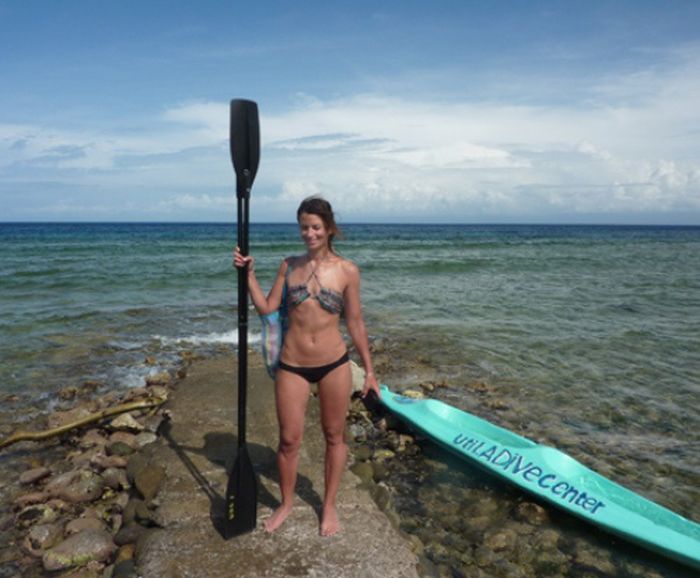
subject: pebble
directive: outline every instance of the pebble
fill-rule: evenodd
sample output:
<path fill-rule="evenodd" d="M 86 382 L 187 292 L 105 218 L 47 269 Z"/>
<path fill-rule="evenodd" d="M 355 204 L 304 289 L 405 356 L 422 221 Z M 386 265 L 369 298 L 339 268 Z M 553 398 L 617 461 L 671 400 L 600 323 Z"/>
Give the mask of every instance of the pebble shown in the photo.
<path fill-rule="evenodd" d="M 151 501 L 158 493 L 165 479 L 165 469 L 159 465 L 150 464 L 145 467 L 141 468 L 136 474 L 134 478 L 134 484 L 137 490 L 146 501 Z"/>
<path fill-rule="evenodd" d="M 75 566 L 84 565 L 92 561 L 103 562 L 108 560 L 115 551 L 116 547 L 112 540 L 112 536 L 104 530 L 85 530 L 68 538 L 53 548 L 45 552 L 42 558 L 44 569 L 48 571 L 54 571 L 66 569 Z"/>
<path fill-rule="evenodd" d="M 131 413 L 123 413 L 112 420 L 109 425 L 110 429 L 118 431 L 131 432 L 139 432 L 144 429 L 143 425 L 136 420 Z"/>
<path fill-rule="evenodd" d="M 133 484 L 137 473 L 148 465 L 148 461 L 142 454 L 136 453 L 129 457 L 126 467 L 127 477 L 129 482 Z"/>
<path fill-rule="evenodd" d="M 129 445 L 125 443 L 120 441 L 112 442 L 107 444 L 106 448 L 105 448 L 108 456 L 119 456 L 123 457 L 128 456 L 134 453 L 134 448 Z"/>
<path fill-rule="evenodd" d="M 105 524 L 98 518 L 90 516 L 88 517 L 83 517 L 72 520 L 66 524 L 65 531 L 67 536 L 68 535 L 76 534 L 86 530 L 105 530 Z"/>
<path fill-rule="evenodd" d="M 157 433 L 164 418 L 160 413 L 159 413 L 146 417 L 143 421 L 144 429 L 146 432 Z"/>
<path fill-rule="evenodd" d="M 126 474 L 126 471 L 122 468 L 117 468 L 111 467 L 104 470 L 101 474 L 105 482 L 106 486 L 114 490 L 127 489 L 130 487 Z"/>
<path fill-rule="evenodd" d="M 92 501 L 100 497 L 104 488 L 104 481 L 101 476 L 89 470 L 74 470 L 57 476 L 50 480 L 45 489 L 51 496 L 60 498 L 68 502 L 73 503 L 87 502 Z"/>
<path fill-rule="evenodd" d="M 79 469 L 84 467 L 91 463 L 91 462 L 95 457 L 103 452 L 103 448 L 98 447 L 94 447 L 87 450 L 71 452 L 67 457 L 75 469 Z"/>
<path fill-rule="evenodd" d="M 134 443 L 135 449 L 139 450 L 148 445 L 157 441 L 158 437 L 156 434 L 149 431 L 144 431 L 135 436 Z"/>
<path fill-rule="evenodd" d="M 549 516 L 546 510 L 540 505 L 530 502 L 523 502 L 516 507 L 514 515 L 515 519 L 535 525 L 541 525 L 549 521 Z"/>
<path fill-rule="evenodd" d="M 46 502 L 50 497 L 47 493 L 43 492 L 33 492 L 28 494 L 22 495 L 18 497 L 14 500 L 14 503 L 21 508 L 34 504 L 38 504 Z"/>
<path fill-rule="evenodd" d="M 101 453 L 91 458 L 90 463 L 101 468 L 107 469 L 111 467 L 120 468 L 126 468 L 128 463 L 127 458 L 123 456 L 107 456 Z"/>
<path fill-rule="evenodd" d="M 364 445 L 354 449 L 353 453 L 356 460 L 361 461 L 366 461 L 371 459 L 373 451 L 370 447 Z"/>
<path fill-rule="evenodd" d="M 114 537 L 114 541 L 119 547 L 127 544 L 135 544 L 143 533 L 147 530 L 135 521 L 123 525 Z"/>
<path fill-rule="evenodd" d="M 106 444 L 107 440 L 97 429 L 90 429 L 83 435 L 79 442 L 79 446 L 84 449 L 96 447 L 101 448 Z"/>
<path fill-rule="evenodd" d="M 373 481 L 374 473 L 374 469 L 371 463 L 365 461 L 363 462 L 357 462 L 350 468 L 353 473 L 358 476 L 363 483 L 369 483 Z"/>
<path fill-rule="evenodd" d="M 31 505 L 23 509 L 17 514 L 16 519 L 17 524 L 21 527 L 27 527 L 34 524 L 41 523 L 48 523 L 56 521 L 58 514 L 52 507 L 47 504 L 39 504 L 37 505 Z"/>
<path fill-rule="evenodd" d="M 136 435 L 133 433 L 125 431 L 116 431 L 111 434 L 109 438 L 108 445 L 114 443 L 120 442 L 125 444 L 132 448 L 135 448 L 135 441 Z"/>
<path fill-rule="evenodd" d="M 379 462 L 387 460 L 392 458 L 396 455 L 393 451 L 386 449 L 378 449 L 373 452 L 372 456 L 372 460 Z"/>
<path fill-rule="evenodd" d="M 32 484 L 38 481 L 47 477 L 51 474 L 51 470 L 46 467 L 37 467 L 24 472 L 20 475 L 19 480 L 20 484 L 27 485 Z"/>
<path fill-rule="evenodd" d="M 88 416 L 93 412 L 93 409 L 85 405 L 82 405 L 70 410 L 62 411 L 57 410 L 51 413 L 48 418 L 48 427 L 51 429 L 63 426 Z"/>
<path fill-rule="evenodd" d="M 35 524 L 29 531 L 23 543 L 24 548 L 31 554 L 35 556 L 41 556 L 43 551 L 51 548 L 63 539 L 63 529 L 60 523 Z"/>

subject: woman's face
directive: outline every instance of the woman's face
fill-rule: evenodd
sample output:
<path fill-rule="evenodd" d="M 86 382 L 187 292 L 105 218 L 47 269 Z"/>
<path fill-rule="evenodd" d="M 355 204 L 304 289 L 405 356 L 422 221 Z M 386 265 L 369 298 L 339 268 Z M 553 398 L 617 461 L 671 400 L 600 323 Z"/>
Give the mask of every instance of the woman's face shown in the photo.
<path fill-rule="evenodd" d="M 302 213 L 299 220 L 299 224 L 301 237 L 309 250 L 317 250 L 328 246 L 328 241 L 329 237 L 328 232 L 322 219 L 318 215 Z"/>

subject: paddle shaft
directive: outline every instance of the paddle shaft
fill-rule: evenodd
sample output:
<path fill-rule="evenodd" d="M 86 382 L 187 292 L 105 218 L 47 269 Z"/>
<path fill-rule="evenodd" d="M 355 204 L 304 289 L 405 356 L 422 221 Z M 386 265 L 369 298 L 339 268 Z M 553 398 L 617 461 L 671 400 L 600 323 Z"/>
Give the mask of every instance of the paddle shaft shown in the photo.
<path fill-rule="evenodd" d="M 244 446 L 246 442 L 246 414 L 247 392 L 247 346 L 248 324 L 248 264 L 247 266 L 238 269 L 238 448 Z M 249 206 L 251 185 L 249 170 L 244 171 L 245 178 L 244 190 L 237 193 L 237 240 L 240 251 L 243 255 L 247 256 L 249 252 Z"/>

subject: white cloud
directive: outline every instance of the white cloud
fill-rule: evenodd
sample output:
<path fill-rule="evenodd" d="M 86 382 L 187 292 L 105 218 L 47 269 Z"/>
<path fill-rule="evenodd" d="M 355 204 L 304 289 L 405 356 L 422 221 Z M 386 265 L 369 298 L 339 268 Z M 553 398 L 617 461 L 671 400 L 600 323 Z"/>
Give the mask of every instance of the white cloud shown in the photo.
<path fill-rule="evenodd" d="M 597 99 L 588 106 L 560 104 L 534 106 L 470 100 L 436 103 L 371 93 L 326 101 L 308 96 L 296 100 L 292 110 L 269 113 L 261 109 L 263 156 L 256 183 L 257 215 L 291 219 L 299 199 L 309 194 L 325 193 L 348 220 L 377 216 L 393 220 L 442 217 L 467 221 L 480 215 L 535 216 L 540 213 L 626 213 L 700 210 L 700 118 L 695 100 L 700 92 L 700 49 L 686 49 L 667 69 L 636 72 L 625 77 L 604 80 L 590 91 Z M 137 200 L 144 188 L 161 191 L 160 198 L 150 205 L 169 215 L 216 215 L 218 210 L 230 211 L 233 201 L 231 192 L 233 177 L 228 156 L 228 102 L 192 102 L 176 105 L 129 134 L 114 130 L 63 129 L 25 125 L 0 125 L 0 174 L 8 182 L 31 179 L 36 170 L 64 183 L 100 184 L 120 193 L 114 198 Z"/>

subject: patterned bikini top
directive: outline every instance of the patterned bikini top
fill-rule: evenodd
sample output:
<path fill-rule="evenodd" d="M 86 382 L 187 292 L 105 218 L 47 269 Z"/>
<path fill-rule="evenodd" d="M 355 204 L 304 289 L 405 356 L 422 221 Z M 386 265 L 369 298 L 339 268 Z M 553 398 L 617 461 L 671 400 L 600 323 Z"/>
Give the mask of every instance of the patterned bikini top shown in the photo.
<path fill-rule="evenodd" d="M 310 297 L 317 300 L 323 309 L 333 314 L 341 315 L 344 302 L 342 294 L 336 291 L 328 288 L 322 287 L 315 270 L 313 270 L 305 283 L 291 286 L 287 288 L 287 298 L 290 307 L 294 307 L 304 302 Z M 310 293 L 308 285 L 312 278 L 315 280 L 319 287 L 319 291 L 314 294 Z M 287 272 L 287 277 L 293 266 L 288 265 Z"/>

